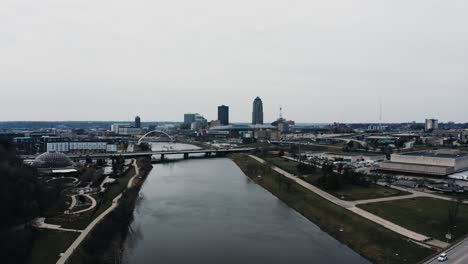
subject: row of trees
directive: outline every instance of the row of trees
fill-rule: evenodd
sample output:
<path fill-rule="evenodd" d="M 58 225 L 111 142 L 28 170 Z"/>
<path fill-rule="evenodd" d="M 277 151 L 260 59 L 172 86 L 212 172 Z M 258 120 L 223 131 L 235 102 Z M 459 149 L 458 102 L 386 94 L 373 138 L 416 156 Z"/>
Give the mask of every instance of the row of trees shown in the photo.
<path fill-rule="evenodd" d="M 365 174 L 358 172 L 352 170 L 347 168 L 344 169 L 338 165 L 337 172 L 334 171 L 334 165 L 325 163 L 322 167 L 322 176 L 317 180 L 316 185 L 317 185 L 327 190 L 337 190 L 348 184 L 361 186 L 364 187 L 368 187 L 373 183 Z M 376 179 L 378 177 L 372 177 Z"/>
<path fill-rule="evenodd" d="M 58 201 L 60 201 L 60 188 L 56 186 L 48 186 L 38 179 L 37 170 L 34 168 L 26 165 L 17 157 L 15 145 L 10 141 L 4 139 L 0 139 L 0 228 L 0 258 L 2 263 L 24 263 L 29 256 L 34 238 L 36 233 L 32 228 L 22 228 L 25 224 L 29 223 L 32 219 L 52 211 L 54 206 L 58 206 Z"/>
<path fill-rule="evenodd" d="M 52 189 L 48 189 L 37 177 L 37 170 L 32 167 L 25 165 L 16 155 L 14 144 L 10 141 L 4 140 L 0 140 L 0 212 L 2 212 L 2 217 L 0 217 L 0 229 L 16 224 L 25 223 L 39 215 L 47 209 L 49 202 L 54 200 L 57 193 Z"/>

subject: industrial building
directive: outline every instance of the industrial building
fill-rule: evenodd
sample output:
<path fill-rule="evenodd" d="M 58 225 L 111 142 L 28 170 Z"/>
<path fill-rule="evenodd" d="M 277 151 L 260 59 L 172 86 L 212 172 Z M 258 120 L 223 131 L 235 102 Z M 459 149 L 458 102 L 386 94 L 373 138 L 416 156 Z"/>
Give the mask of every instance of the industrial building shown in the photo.
<path fill-rule="evenodd" d="M 391 160 L 386 162 L 381 163 L 379 169 L 384 171 L 403 172 L 418 174 L 443 176 L 457 172 L 468 170 L 468 153 L 457 151 L 459 150 L 444 149 L 439 150 L 425 151 L 419 151 L 406 153 L 394 154 L 391 155 Z"/>

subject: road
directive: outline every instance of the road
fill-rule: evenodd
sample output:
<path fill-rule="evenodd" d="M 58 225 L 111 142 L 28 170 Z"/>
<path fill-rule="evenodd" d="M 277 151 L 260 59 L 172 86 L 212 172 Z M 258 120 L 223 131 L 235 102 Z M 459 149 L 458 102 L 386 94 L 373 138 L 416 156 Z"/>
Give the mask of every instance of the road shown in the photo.
<path fill-rule="evenodd" d="M 467 238 L 462 241 L 456 244 L 445 251 L 448 255 L 448 260 L 443 263 L 452 264 L 464 264 L 468 263 L 468 238 Z M 425 264 L 431 264 L 442 263 L 437 260 L 437 259 L 439 255 L 438 255 L 425 262 Z"/>
<path fill-rule="evenodd" d="M 361 209 L 355 206 L 360 201 L 345 201 L 338 198 L 330 194 L 287 172 L 275 166 L 271 166 L 273 170 L 290 179 L 294 181 L 298 184 L 327 200 L 352 212 L 390 230 L 410 239 L 421 243 L 425 243 L 436 247 L 445 248 L 450 245 L 442 241 L 436 240 L 426 236 L 407 229 L 364 210 Z M 263 159 L 253 155 L 247 155 L 252 158 L 256 160 L 261 163 L 266 163 Z M 379 201 L 383 201 L 396 198 L 381 198 Z M 373 200 L 367 200 L 363 203 L 368 203 Z"/>

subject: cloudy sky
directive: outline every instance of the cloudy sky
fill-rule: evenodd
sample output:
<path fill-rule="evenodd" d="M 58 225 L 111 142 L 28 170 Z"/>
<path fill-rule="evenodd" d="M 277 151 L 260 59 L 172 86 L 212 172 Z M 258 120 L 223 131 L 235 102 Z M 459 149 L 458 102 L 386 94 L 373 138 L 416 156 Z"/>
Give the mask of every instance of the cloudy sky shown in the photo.
<path fill-rule="evenodd" d="M 230 105 L 231 121 L 251 121 L 252 100 L 259 95 L 264 101 L 265 120 L 275 120 L 282 105 L 285 117 L 301 122 L 370 122 L 379 120 L 379 101 L 383 103 L 383 120 L 387 122 L 420 121 L 428 117 L 435 117 L 442 121 L 468 121 L 468 0 L 238 0 L 234 1 L 206 0 L 2 0 L 0 4 L 0 120 L 130 120 L 138 113 L 143 120 L 180 121 L 184 112 L 198 112 L 210 119 L 216 119 L 217 104 Z"/>

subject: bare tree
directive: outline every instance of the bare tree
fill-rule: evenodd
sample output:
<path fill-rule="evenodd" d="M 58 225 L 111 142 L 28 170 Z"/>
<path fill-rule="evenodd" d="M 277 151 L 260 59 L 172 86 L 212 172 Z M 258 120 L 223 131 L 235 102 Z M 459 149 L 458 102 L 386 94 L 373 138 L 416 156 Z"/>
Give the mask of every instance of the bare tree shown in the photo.
<path fill-rule="evenodd" d="M 457 218 L 460 206 L 463 202 L 463 197 L 460 195 L 455 196 L 457 197 L 453 197 L 453 199 L 449 202 L 448 209 L 448 228 L 449 234 L 452 234 L 453 228 L 457 223 Z"/>

